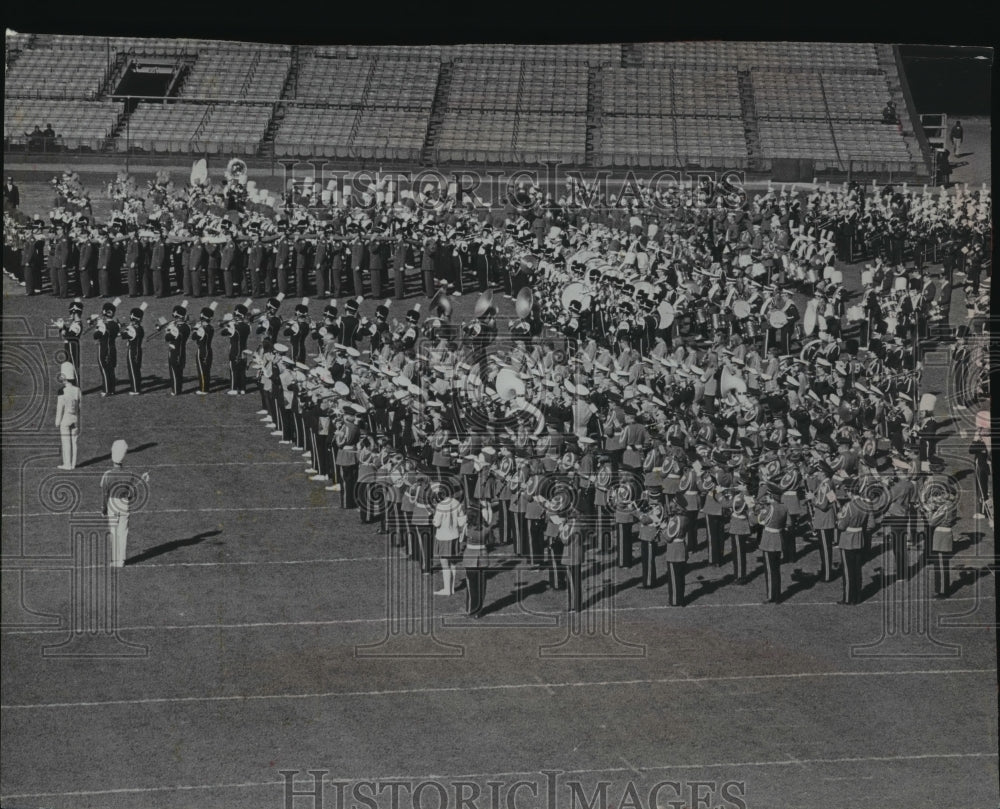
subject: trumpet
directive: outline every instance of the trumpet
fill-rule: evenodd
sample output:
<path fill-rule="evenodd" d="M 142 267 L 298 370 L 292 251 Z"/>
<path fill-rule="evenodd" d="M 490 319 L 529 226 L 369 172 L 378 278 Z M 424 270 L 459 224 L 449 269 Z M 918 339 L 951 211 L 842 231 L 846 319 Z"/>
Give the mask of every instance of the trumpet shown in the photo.
<path fill-rule="evenodd" d="M 94 313 L 87 317 L 87 324 L 81 332 L 81 335 L 88 333 L 96 328 L 98 323 L 101 322 L 101 315 L 98 313 Z"/>

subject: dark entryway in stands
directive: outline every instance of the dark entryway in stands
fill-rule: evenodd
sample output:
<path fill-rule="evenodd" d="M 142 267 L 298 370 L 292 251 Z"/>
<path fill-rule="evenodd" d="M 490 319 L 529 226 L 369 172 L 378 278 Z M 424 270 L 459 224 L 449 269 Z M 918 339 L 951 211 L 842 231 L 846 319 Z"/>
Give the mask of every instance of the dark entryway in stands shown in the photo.
<path fill-rule="evenodd" d="M 900 46 L 900 53 L 916 109 L 920 113 L 946 113 L 968 115 L 991 115 L 991 76 L 993 64 L 993 53 L 991 48 L 940 46 L 908 46 Z"/>
<path fill-rule="evenodd" d="M 174 94 L 175 76 L 176 70 L 151 69 L 130 65 L 114 92 L 114 96 L 161 97 L 168 97 Z M 127 107 L 130 113 L 138 102 L 135 98 L 129 100 Z"/>

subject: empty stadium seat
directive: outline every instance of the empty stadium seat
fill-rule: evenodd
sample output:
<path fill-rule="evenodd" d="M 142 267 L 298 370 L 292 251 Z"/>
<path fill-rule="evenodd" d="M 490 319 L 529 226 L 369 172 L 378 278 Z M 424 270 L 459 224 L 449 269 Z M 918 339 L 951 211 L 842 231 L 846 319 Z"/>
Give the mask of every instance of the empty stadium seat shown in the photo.
<path fill-rule="evenodd" d="M 26 141 L 25 134 L 37 125 L 43 127 L 50 123 L 57 134 L 57 145 L 67 149 L 85 148 L 98 149 L 103 147 L 105 139 L 110 136 L 123 110 L 121 103 L 54 99 L 16 99 L 8 95 L 4 101 L 4 140 L 19 143 Z"/>

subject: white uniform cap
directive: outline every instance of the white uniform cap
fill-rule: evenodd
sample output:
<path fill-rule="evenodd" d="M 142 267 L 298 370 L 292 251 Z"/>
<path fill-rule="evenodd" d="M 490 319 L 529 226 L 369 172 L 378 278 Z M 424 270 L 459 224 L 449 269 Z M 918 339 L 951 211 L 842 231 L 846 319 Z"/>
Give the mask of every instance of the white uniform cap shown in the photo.
<path fill-rule="evenodd" d="M 67 380 L 75 381 L 76 377 L 76 373 L 74 365 L 70 362 L 63 362 L 60 367 L 60 375 Z"/>
<path fill-rule="evenodd" d="M 125 440 L 118 439 L 112 444 L 111 451 L 111 458 L 114 463 L 122 463 L 128 449 L 128 446 Z"/>

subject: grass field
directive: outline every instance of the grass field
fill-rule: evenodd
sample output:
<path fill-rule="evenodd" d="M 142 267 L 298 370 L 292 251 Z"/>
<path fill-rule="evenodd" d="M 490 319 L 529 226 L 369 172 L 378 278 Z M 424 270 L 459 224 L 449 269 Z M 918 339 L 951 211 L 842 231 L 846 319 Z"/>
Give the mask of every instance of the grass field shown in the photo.
<path fill-rule="evenodd" d="M 853 608 L 837 606 L 841 585 L 790 575 L 818 571 L 818 554 L 812 545 L 782 571 L 786 598 L 780 605 L 763 605 L 763 575 L 756 557 L 749 586 L 730 584 L 729 569 L 707 567 L 704 548 L 694 555 L 688 577 L 689 606 L 669 608 L 665 584 L 649 592 L 638 587 L 638 562 L 609 587 L 590 560 L 583 623 L 567 624 L 564 594 L 543 587 L 544 574 L 507 565 L 491 574 L 483 620 L 464 619 L 464 595 L 433 597 L 441 576 L 428 583 L 404 563 L 400 584 L 383 539 L 302 472 L 307 462 L 269 436 L 256 417 L 258 396 L 168 397 L 163 340 L 150 336 L 144 366 L 153 390 L 141 397 L 98 398 L 95 346 L 85 343 L 80 469 L 62 474 L 52 424 L 59 343 L 45 328 L 66 306 L 47 296 L 30 300 L 5 278 L 3 337 L 3 461 L 2 806 L 11 807 L 254 807 L 365 806 L 351 791 L 362 781 L 441 782 L 448 806 L 459 806 L 457 781 L 473 783 L 483 792 L 467 806 L 571 807 L 607 788 L 606 806 L 706 806 L 948 809 L 997 806 L 997 687 L 993 538 L 963 492 L 956 593 L 945 602 L 930 599 L 929 570 L 917 571 L 910 582 L 883 585 L 881 545 L 864 566 L 865 603 Z M 117 657 L 75 658 L 57 654 L 73 619 L 72 530 L 99 513 L 99 479 L 117 437 L 129 442 L 128 468 L 151 472 L 150 500 L 131 520 L 128 563 L 117 575 L 117 632 L 104 649 Z M 969 467 L 960 431 L 968 414 L 951 413 L 946 392 L 947 350 L 928 356 L 926 388 L 939 393 L 939 416 L 955 418 L 938 454 L 956 476 Z M 431 634 L 392 633 L 387 617 L 399 595 L 402 586 L 407 610 L 429 609 Z M 323 800 L 289 796 L 283 770 L 296 770 L 295 791 L 311 790 L 309 770 L 327 771 Z M 176 302 L 153 300 L 147 324 Z M 456 320 L 471 311 L 472 296 L 456 301 Z M 427 789 L 420 805 L 439 806 L 436 789 Z M 561 771 L 550 794 L 543 770 Z M 503 301 L 500 320 L 513 316 L 510 301 Z M 398 806 L 416 805 L 404 788 Z M 331 782 L 350 782 L 341 797 Z M 518 779 L 534 784 L 512 794 Z M 859 267 L 846 273 L 856 287 Z"/>

